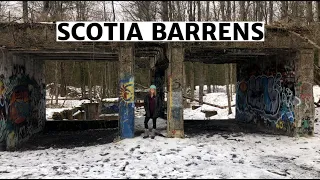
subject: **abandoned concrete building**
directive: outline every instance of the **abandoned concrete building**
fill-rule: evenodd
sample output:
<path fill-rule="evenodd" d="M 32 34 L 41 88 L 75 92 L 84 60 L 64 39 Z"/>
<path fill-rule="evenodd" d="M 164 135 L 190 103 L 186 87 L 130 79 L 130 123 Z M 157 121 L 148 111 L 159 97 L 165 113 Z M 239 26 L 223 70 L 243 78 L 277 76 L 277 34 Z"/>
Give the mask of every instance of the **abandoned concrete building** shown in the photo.
<path fill-rule="evenodd" d="M 164 99 L 164 87 L 168 87 L 167 104 L 167 137 L 184 138 L 183 95 L 183 61 L 208 64 L 215 63 L 237 63 L 236 110 L 236 122 L 253 125 L 252 127 L 262 129 L 267 132 L 278 133 L 293 136 L 298 134 L 313 135 L 314 127 L 314 104 L 313 95 L 314 73 L 314 57 L 315 47 L 306 40 L 299 38 L 294 34 L 285 29 L 266 26 L 265 42 L 199 43 L 101 43 L 55 42 L 55 24 L 0 24 L 1 36 L 0 43 L 1 47 L 0 66 L 0 109 L 0 144 L 5 145 L 7 150 L 14 150 L 20 146 L 33 135 L 42 131 L 46 124 L 45 107 L 45 93 L 44 60 L 82 60 L 119 61 L 119 81 L 119 133 L 121 138 L 134 138 L 134 62 L 136 57 L 151 57 L 150 70 L 155 76 L 155 82 L 158 87 L 157 91 Z"/>

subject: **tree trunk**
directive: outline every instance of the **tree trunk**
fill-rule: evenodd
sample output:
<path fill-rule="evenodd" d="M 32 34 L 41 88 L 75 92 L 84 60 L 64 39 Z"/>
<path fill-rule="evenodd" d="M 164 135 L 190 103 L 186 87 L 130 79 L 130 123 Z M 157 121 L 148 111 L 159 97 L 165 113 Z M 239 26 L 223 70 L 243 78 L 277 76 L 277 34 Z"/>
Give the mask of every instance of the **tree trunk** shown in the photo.
<path fill-rule="evenodd" d="M 58 70 L 58 61 L 56 61 L 55 64 L 56 68 L 55 66 L 55 100 L 56 100 L 55 104 L 58 105 L 58 101 L 59 91 L 58 81 L 59 83 Z"/>
<path fill-rule="evenodd" d="M 298 18 L 298 1 L 291 1 L 292 5 L 291 3 L 292 17 L 294 19 Z"/>
<path fill-rule="evenodd" d="M 169 11 L 169 21 L 173 21 L 173 11 L 171 1 L 168 1 Z"/>
<path fill-rule="evenodd" d="M 194 98 L 194 93 L 195 85 L 194 79 L 195 80 L 194 76 L 195 78 L 194 73 L 194 64 L 192 61 L 190 64 L 190 86 L 191 94 L 191 98 Z"/>
<path fill-rule="evenodd" d="M 28 22 L 28 1 L 23 1 L 23 22 L 26 23 Z"/>
<path fill-rule="evenodd" d="M 115 22 L 115 18 L 116 18 L 115 14 L 114 1 L 112 1 L 112 5 L 113 15 L 113 22 Z"/>
<path fill-rule="evenodd" d="M 232 101 L 233 86 L 233 64 L 229 64 L 229 84 L 231 85 L 230 90 L 230 100 Z"/>
<path fill-rule="evenodd" d="M 210 10 L 209 12 L 210 5 L 210 1 L 206 1 L 206 21 L 209 21 L 210 15 Z"/>
<path fill-rule="evenodd" d="M 219 18 L 217 14 L 215 3 L 215 1 L 213 1 L 213 6 L 214 16 L 214 20 L 218 20 Z"/>
<path fill-rule="evenodd" d="M 96 86 L 98 77 L 97 79 L 96 74 L 96 69 L 98 69 L 97 66 L 96 61 L 93 61 L 93 65 L 92 65 L 91 69 L 93 69 L 93 71 L 91 70 L 90 69 L 91 73 L 92 84 L 93 90 L 93 99 L 96 99 L 97 97 L 97 88 Z"/>
<path fill-rule="evenodd" d="M 220 9 L 221 13 L 222 21 L 226 21 L 225 10 L 225 1 L 219 1 L 220 5 Z"/>
<path fill-rule="evenodd" d="M 67 93 L 66 91 L 67 91 L 66 87 L 65 72 L 64 62 L 60 62 L 61 80 L 61 84 L 60 82 L 61 86 L 60 89 L 61 97 L 65 97 Z"/>
<path fill-rule="evenodd" d="M 269 1 L 269 24 L 272 24 L 273 22 L 273 13 L 274 15 L 273 8 L 273 1 Z"/>
<path fill-rule="evenodd" d="M 106 84 L 107 74 L 106 76 L 107 72 L 107 67 L 105 63 L 103 63 L 103 67 L 102 70 L 103 68 L 102 77 L 102 90 L 101 90 L 102 92 L 101 99 L 104 99 L 106 96 L 106 88 L 107 90 L 106 86 L 107 88 Z"/>
<path fill-rule="evenodd" d="M 248 16 L 248 13 L 249 15 L 254 13 L 250 13 L 249 9 L 250 7 L 250 3 L 251 5 L 250 1 L 245 1 L 247 2 L 247 6 L 245 8 L 245 21 L 250 19 L 251 18 L 252 20 L 252 16 Z"/>
<path fill-rule="evenodd" d="M 169 21 L 168 6 L 168 1 L 162 1 L 162 20 L 165 21 Z"/>
<path fill-rule="evenodd" d="M 317 1 L 317 21 L 320 22 L 320 1 Z"/>
<path fill-rule="evenodd" d="M 240 21 L 246 21 L 246 14 L 245 5 L 245 1 L 239 1 L 240 11 Z"/>
<path fill-rule="evenodd" d="M 197 81 L 199 82 L 199 105 L 203 105 L 204 88 L 204 79 L 203 74 L 204 76 L 203 70 L 204 70 L 203 66 L 204 68 L 202 61 L 200 64 L 199 62 L 198 73 L 199 73 L 197 77 Z"/>
<path fill-rule="evenodd" d="M 90 67 L 90 62 L 87 62 L 88 72 L 88 82 L 89 96 L 90 103 L 92 103 L 92 75 Z"/>
<path fill-rule="evenodd" d="M 194 22 L 195 20 L 196 22 L 196 1 L 193 1 L 193 18 L 192 16 Z"/>
<path fill-rule="evenodd" d="M 198 21 L 201 21 L 201 2 L 199 1 L 197 1 L 198 11 Z"/>
<path fill-rule="evenodd" d="M 312 6 L 312 1 L 308 1 L 306 2 L 307 8 L 307 22 L 308 24 L 312 22 L 313 22 L 313 13 L 312 9 L 313 11 Z"/>
<path fill-rule="evenodd" d="M 203 75 L 205 84 L 207 87 L 207 93 L 211 93 L 210 80 L 209 75 L 210 77 L 209 68 L 209 64 L 204 64 L 204 77 Z"/>
<path fill-rule="evenodd" d="M 189 8 L 188 15 L 188 20 L 191 21 L 192 21 L 193 17 L 192 19 L 193 16 L 192 11 L 192 1 L 188 1 Z"/>
<path fill-rule="evenodd" d="M 236 4 L 234 0 L 233 3 L 233 21 L 236 21 Z"/>
<path fill-rule="evenodd" d="M 232 20 L 231 7 L 231 1 L 227 1 L 227 5 L 226 12 L 227 18 L 226 16 L 227 20 L 227 21 L 231 21 Z"/>
<path fill-rule="evenodd" d="M 288 1 L 281 1 L 281 20 L 285 21 L 286 23 L 287 21 L 287 19 L 286 19 L 288 16 Z"/>
<path fill-rule="evenodd" d="M 263 9 L 263 5 L 262 1 L 257 4 L 258 5 L 257 9 L 258 7 L 258 21 L 263 21 L 264 13 Z"/>
<path fill-rule="evenodd" d="M 182 14 L 180 4 L 181 1 L 176 1 L 177 8 L 178 20 L 178 21 L 182 21 L 183 19 L 182 18 Z"/>
<path fill-rule="evenodd" d="M 85 83 L 86 85 L 85 78 L 84 64 L 83 62 L 79 62 L 80 74 L 81 90 L 82 99 L 83 98 L 85 98 L 86 94 Z"/>
<path fill-rule="evenodd" d="M 225 71 L 226 69 L 225 74 L 226 78 L 225 76 L 226 84 L 226 89 L 228 104 L 228 114 L 232 114 L 231 103 L 230 93 L 229 86 L 229 73 L 230 69 L 229 66 L 230 68 L 229 64 L 225 64 Z"/>

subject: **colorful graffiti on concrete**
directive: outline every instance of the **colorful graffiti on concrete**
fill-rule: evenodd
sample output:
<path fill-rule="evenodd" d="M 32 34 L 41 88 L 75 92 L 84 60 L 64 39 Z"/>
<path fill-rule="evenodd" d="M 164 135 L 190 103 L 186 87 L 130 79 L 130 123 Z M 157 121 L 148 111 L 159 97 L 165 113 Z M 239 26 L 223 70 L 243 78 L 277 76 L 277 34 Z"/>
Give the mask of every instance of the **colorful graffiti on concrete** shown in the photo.
<path fill-rule="evenodd" d="M 30 102 L 29 91 L 27 87 L 23 86 L 17 86 L 13 91 L 10 98 L 10 105 L 9 103 L 10 109 L 10 118 L 15 124 L 19 124 L 25 121 L 30 115 Z"/>
<path fill-rule="evenodd" d="M 294 113 L 293 108 L 295 104 L 295 97 L 292 90 L 286 87 L 281 83 L 283 79 L 281 73 L 278 73 L 274 76 L 269 76 L 263 75 L 257 76 L 251 76 L 248 81 L 242 81 L 238 83 L 237 88 L 237 119 L 245 121 L 250 121 L 260 119 L 271 122 L 272 126 L 276 126 L 277 128 L 282 129 L 286 123 L 294 123 Z"/>
<path fill-rule="evenodd" d="M 135 105 L 134 100 L 134 78 L 132 75 L 128 75 L 122 78 L 121 79 L 119 85 L 120 85 L 119 114 L 119 122 L 120 138 L 133 138 L 134 136 L 134 109 Z"/>
<path fill-rule="evenodd" d="M 44 107 L 45 95 L 43 87 L 39 86 L 37 82 L 32 78 L 25 74 L 25 68 L 21 66 L 13 71 L 13 75 L 8 78 L 4 78 L 0 79 L 0 111 L 1 115 L 0 126 L 0 144 L 6 143 L 7 148 L 15 148 L 22 142 L 29 138 L 33 134 L 39 131 L 43 128 L 45 119 L 45 112 L 43 109 Z"/>
<path fill-rule="evenodd" d="M 123 81 L 121 81 L 125 83 L 122 83 L 124 84 L 120 83 L 120 100 L 125 102 L 130 103 L 134 101 L 134 86 L 132 81 L 125 82 Z"/>
<path fill-rule="evenodd" d="M 301 122 L 301 132 L 299 133 L 304 134 L 312 135 L 314 125 L 313 127 L 312 123 L 311 118 L 307 116 L 308 117 L 304 117 Z"/>

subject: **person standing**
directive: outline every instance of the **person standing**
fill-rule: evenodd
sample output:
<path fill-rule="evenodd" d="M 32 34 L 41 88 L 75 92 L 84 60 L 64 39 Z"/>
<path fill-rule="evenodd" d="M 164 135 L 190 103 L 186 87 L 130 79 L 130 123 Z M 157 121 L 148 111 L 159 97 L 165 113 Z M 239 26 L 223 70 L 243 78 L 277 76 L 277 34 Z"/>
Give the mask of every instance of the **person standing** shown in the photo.
<path fill-rule="evenodd" d="M 149 137 L 149 132 L 148 123 L 151 118 L 153 121 L 153 127 L 151 133 L 151 138 L 153 139 L 155 138 L 156 126 L 156 121 L 160 114 L 160 110 L 161 106 L 160 98 L 158 98 L 156 91 L 156 86 L 151 84 L 148 95 L 147 94 L 144 100 L 144 107 L 146 112 L 145 116 L 144 127 L 145 125 L 145 130 L 143 138 L 145 138 Z"/>

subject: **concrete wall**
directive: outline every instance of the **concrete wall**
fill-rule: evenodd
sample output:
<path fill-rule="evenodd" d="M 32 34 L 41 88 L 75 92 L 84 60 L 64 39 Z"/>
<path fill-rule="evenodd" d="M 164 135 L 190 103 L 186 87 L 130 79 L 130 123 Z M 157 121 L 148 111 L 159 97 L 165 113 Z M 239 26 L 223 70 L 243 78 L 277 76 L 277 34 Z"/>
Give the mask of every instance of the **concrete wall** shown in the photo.
<path fill-rule="evenodd" d="M 301 69 L 301 59 L 303 56 L 303 63 L 313 65 L 313 57 L 303 55 L 299 52 L 295 53 L 285 53 L 269 58 L 250 60 L 237 64 L 237 83 L 236 94 L 237 92 L 236 117 L 237 120 L 258 125 L 255 127 L 283 134 L 292 135 L 296 135 L 298 131 L 304 134 L 309 134 L 312 128 L 305 130 L 297 131 L 301 126 L 301 119 L 304 118 L 308 120 L 308 125 L 313 123 L 314 106 L 308 102 L 305 112 L 301 110 L 303 93 L 300 92 L 296 89 L 301 89 L 299 84 L 306 85 L 302 89 L 307 92 L 308 96 L 313 99 L 312 87 L 306 79 L 300 77 L 301 75 L 305 76 L 311 72 L 313 72 L 313 68 L 306 69 L 308 68 Z M 313 77 L 310 82 L 312 83 Z"/>
<path fill-rule="evenodd" d="M 17 148 L 32 135 L 40 131 L 44 128 L 45 118 L 45 95 L 44 72 L 44 62 L 40 61 L 35 61 L 27 56 L 16 56 L 6 51 L 2 50 L 0 57 L 0 145 L 7 150 L 13 150 Z"/>

